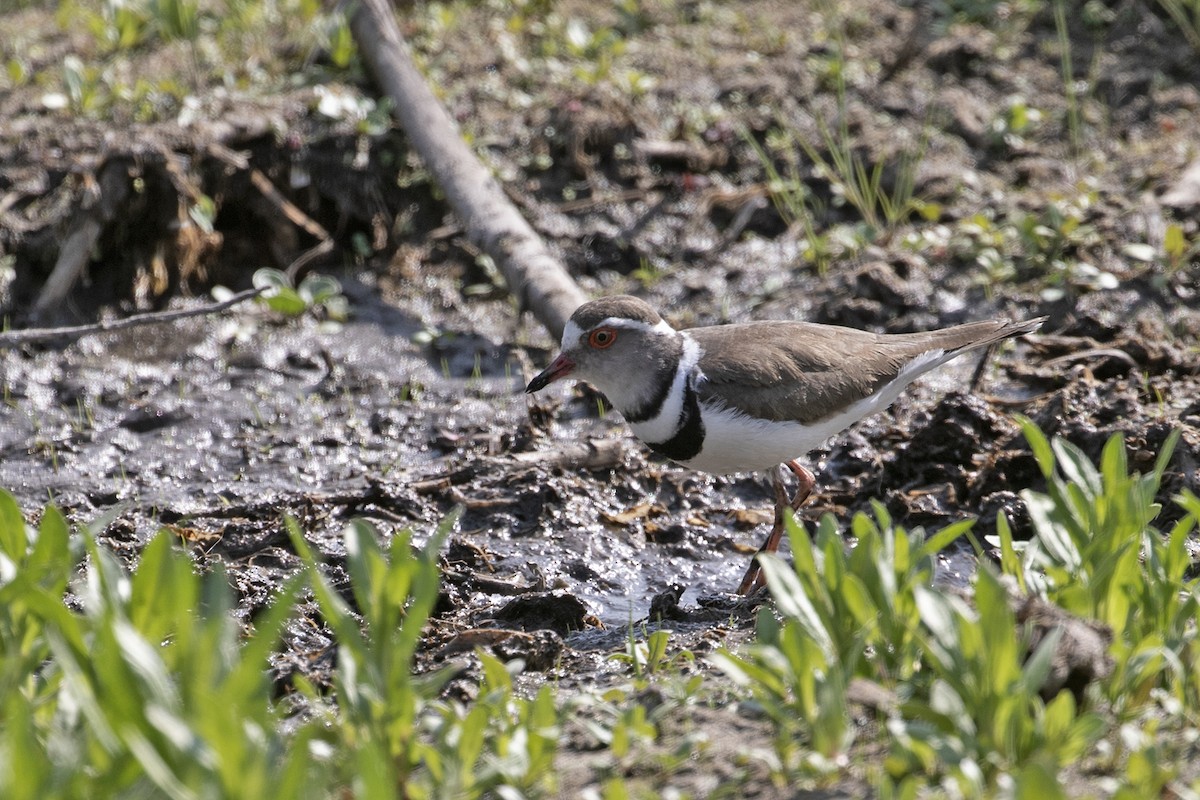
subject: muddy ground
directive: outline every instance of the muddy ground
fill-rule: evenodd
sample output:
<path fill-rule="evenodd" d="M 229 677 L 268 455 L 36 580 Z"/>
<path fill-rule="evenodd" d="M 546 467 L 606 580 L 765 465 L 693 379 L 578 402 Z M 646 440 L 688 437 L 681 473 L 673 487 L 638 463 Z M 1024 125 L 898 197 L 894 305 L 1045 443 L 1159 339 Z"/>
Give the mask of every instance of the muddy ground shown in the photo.
<path fill-rule="evenodd" d="M 636 17 L 564 1 L 539 33 L 512 34 L 512 8 L 460 9 L 447 29 L 432 32 L 422 6 L 408 30 L 445 101 L 524 211 L 590 293 L 636 292 L 681 326 L 770 318 L 803 319 L 899 333 L 991 316 L 1050 316 L 1044 330 L 986 360 L 976 392 L 967 391 L 979 359 L 954 363 L 916 384 L 890 411 L 860 423 L 808 457 L 819 484 L 805 519 L 832 512 L 843 523 L 878 500 L 906 527 L 977 517 L 980 541 L 1001 511 L 1027 536 L 1020 490 L 1039 487 L 1039 473 L 1012 417 L 1020 412 L 1096 457 L 1110 433 L 1125 434 L 1133 467 L 1148 470 L 1170 430 L 1184 429 L 1163 486 L 1164 524 L 1177 514 L 1169 498 L 1184 488 L 1200 492 L 1200 268 L 1197 263 L 1199 188 L 1185 179 L 1200 129 L 1200 58 L 1157 6 L 1128 2 L 1071 7 L 1069 37 L 1079 113 L 1072 115 L 1051 8 L 1018 6 L 978 19 L 887 3 L 648 4 Z M 102 519 L 101 540 L 132 562 L 154 531 L 170 525 L 203 564 L 225 563 L 248 619 L 299 564 L 282 528 L 291 514 L 338 574 L 345 521 L 364 516 L 389 533 L 411 526 L 421 542 L 455 506 L 464 508 L 445 554 L 445 595 L 422 658 L 432 665 L 486 640 L 476 629 L 521 630 L 493 648 L 570 690 L 620 679 L 621 667 L 608 660 L 662 592 L 682 586 L 679 605 L 663 604 L 677 643 L 698 653 L 748 638 L 753 610 L 720 596 L 735 585 L 770 516 L 761 477 L 706 477 L 651 458 L 587 388 L 563 386 L 528 399 L 523 383 L 553 355 L 554 344 L 528 315 L 520 315 L 392 128 L 322 114 L 314 85 L 248 94 L 201 84 L 189 119 L 181 105 L 146 123 L 120 111 L 88 117 L 45 108 L 45 86 L 29 84 L 0 94 L 0 310 L 13 328 L 77 323 L 201 301 L 213 284 L 245 289 L 256 268 L 286 266 L 325 236 L 333 247 L 306 267 L 341 279 L 351 316 L 335 331 L 315 313 L 288 320 L 251 305 L 171 324 L 1 350 L 0 483 L 31 509 L 51 499 L 80 524 Z M 817 268 L 802 230 L 768 201 L 767 175 L 745 136 L 766 143 L 780 126 L 828 151 L 820 129 L 839 120 L 836 74 L 844 75 L 846 137 L 863 160 L 896 165 L 904 150 L 916 156 L 914 193 L 933 220 L 915 214 L 888 231 L 863 232 L 862 216 L 800 152 L 798 176 L 817 199 L 813 221 L 832 257 Z M 88 41 L 59 31 L 46 13 L 31 9 L 0 16 L 0 42 L 45 71 Z M 84 278 L 66 301 L 32 314 L 65 238 L 89 215 L 101 223 Z M 546 43 L 569 17 L 620 38 L 609 75 L 591 76 Z M 331 642 L 313 616 L 292 625 L 277 670 L 329 678 Z M 712 732 L 714 753 L 769 746 L 765 724 L 730 709 L 696 709 L 692 723 Z M 713 777 L 743 777 L 758 797 L 779 795 L 754 760 L 719 757 L 680 784 L 701 795 Z M 944 561 L 943 580 L 965 586 L 976 560 L 967 546 Z M 334 90 L 354 99 L 372 95 L 369 79 L 352 71 L 334 76 Z M 135 69 L 174 64 L 170 50 L 130 54 Z M 1170 225 L 1183 232 L 1188 250 L 1174 259 L 1162 254 Z M 216 203 L 210 231 L 188 213 L 201 195 Z M 567 794 L 595 777 L 579 766 L 565 776 Z M 565 747 L 587 750 L 582 733 Z"/>

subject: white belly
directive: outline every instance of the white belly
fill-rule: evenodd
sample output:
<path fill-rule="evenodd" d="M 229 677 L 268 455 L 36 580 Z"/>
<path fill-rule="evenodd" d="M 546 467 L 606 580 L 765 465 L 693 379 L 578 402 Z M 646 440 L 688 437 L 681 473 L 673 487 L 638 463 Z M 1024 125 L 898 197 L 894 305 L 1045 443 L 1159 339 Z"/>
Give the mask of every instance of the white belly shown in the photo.
<path fill-rule="evenodd" d="M 932 357 L 924 356 L 901 372 L 897 379 L 883 388 L 879 394 L 859 400 L 839 413 L 810 424 L 795 422 L 772 422 L 755 418 L 728 408 L 705 406 L 703 415 L 705 432 L 702 448 L 694 458 L 679 462 L 686 467 L 717 474 L 767 470 L 787 461 L 801 457 L 864 417 L 886 409 L 898 396 L 912 379 L 932 366 L 941 353 L 936 350 Z"/>
<path fill-rule="evenodd" d="M 795 422 L 775 423 L 757 419 L 727 409 L 715 410 L 709 408 L 704 412 L 705 432 L 702 450 L 690 460 L 678 462 L 684 466 L 706 472 L 721 474 L 767 470 L 785 462 L 805 455 L 845 427 L 833 419 L 811 426 Z"/>

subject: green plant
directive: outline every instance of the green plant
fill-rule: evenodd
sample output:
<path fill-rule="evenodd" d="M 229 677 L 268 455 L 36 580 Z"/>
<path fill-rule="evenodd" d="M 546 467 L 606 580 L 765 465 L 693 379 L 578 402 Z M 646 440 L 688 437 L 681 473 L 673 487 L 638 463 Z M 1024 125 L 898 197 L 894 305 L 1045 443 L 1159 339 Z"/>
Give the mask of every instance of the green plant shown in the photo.
<path fill-rule="evenodd" d="M 157 31 L 166 39 L 180 39 L 193 42 L 200 34 L 200 5 L 198 0 L 150 0 L 147 7 Z"/>
<path fill-rule="evenodd" d="M 437 598 L 436 547 L 446 530 L 432 537 L 433 546 L 414 557 L 407 533 L 395 536 L 386 555 L 380 547 L 376 533 L 367 523 L 355 522 L 346 530 L 345 543 L 353 597 L 363 619 L 361 628 L 345 599 L 333 589 L 321 572 L 309 545 L 293 522 L 287 526 L 294 547 L 308 567 L 313 592 L 325 621 L 338 640 L 338 668 L 334 683 L 339 714 L 334 722 L 339 728 L 340 738 L 350 744 L 344 779 L 356 794 L 370 794 L 405 784 L 419 767 L 422 747 L 416 725 L 423 704 L 448 677 L 446 671 L 427 677 L 413 676 L 411 666 L 421 632 Z M 315 700 L 320 700 L 313 688 L 302 683 L 299 688 Z"/>
<path fill-rule="evenodd" d="M 198 577 L 188 557 L 172 547 L 169 534 L 159 534 L 145 549 L 134 575 L 125 576 L 112 554 L 97 545 L 91 532 L 82 537 L 91 567 L 79 592 L 84 610 L 75 612 L 63 604 L 63 592 L 78 563 L 79 548 L 70 547 L 65 520 L 51 507 L 46 509 L 36 534 L 27 529 L 12 497 L 0 492 L 0 558 L 11 568 L 0 591 L 4 610 L 0 615 L 0 673 L 8 688 L 0 731 L 0 791 L 5 797 L 84 796 L 157 793 L 174 797 L 195 797 L 203 785 L 225 797 L 255 797 L 278 790 L 297 792 L 315 770 L 306 750 L 311 731 L 300 731 L 287 747 L 269 703 L 270 679 L 263 667 L 291 610 L 297 582 L 285 583 L 275 603 L 246 636 L 230 612 L 231 596 L 222 570 Z"/>
<path fill-rule="evenodd" d="M 432 732 L 433 746 L 422 759 L 430 777 L 430 792 L 444 797 L 496 795 L 518 797 L 536 795 L 553 788 L 554 761 L 558 740 L 558 716 L 553 693 L 549 686 L 543 686 L 531 701 L 515 696 L 510 667 L 486 653 L 478 652 L 484 675 L 478 696 L 469 707 L 457 702 L 434 703 L 422 724 Z"/>
<path fill-rule="evenodd" d="M 508 10 L 503 33 L 505 44 L 500 51 L 516 51 L 514 36 L 530 37 L 535 59 L 511 58 L 511 64 L 520 74 L 518 82 L 534 70 L 543 75 L 548 73 L 590 88 L 610 84 L 635 97 L 644 94 L 653 86 L 654 78 L 636 69 L 618 67 L 631 37 L 641 33 L 653 23 L 639 0 L 614 0 L 611 5 L 617 19 L 614 25 L 595 24 L 596 15 L 564 17 L 551 1 L 544 0 L 520 0 L 506 5 Z M 439 5 L 434 27 L 441 29 L 449 27 L 452 13 Z"/>
<path fill-rule="evenodd" d="M 813 540 L 802 525 L 788 526 L 795 561 L 793 571 L 778 580 L 780 609 L 786 616 L 800 621 L 815 639 L 827 640 L 840 663 L 852 665 L 862 657 L 862 647 L 871 647 L 872 653 L 857 674 L 887 682 L 909 677 L 918 662 L 920 646 L 916 631 L 920 616 L 915 601 L 915 587 L 932 585 L 938 554 L 971 529 L 971 520 L 959 522 L 927 537 L 921 528 L 908 531 L 894 524 L 883 505 L 874 502 L 875 519 L 858 513 L 850 525 L 855 547 L 848 549 L 832 515 L 823 515 Z M 781 570 L 778 562 L 764 568 L 774 573 Z"/>
<path fill-rule="evenodd" d="M 694 660 L 694 656 L 690 651 L 684 650 L 673 655 L 669 654 L 670 633 L 665 630 L 658 630 L 645 636 L 644 640 L 638 641 L 635 636 L 634 629 L 630 625 L 629 636 L 624 652 L 611 655 L 610 660 L 627 664 L 633 672 L 636 680 L 644 684 L 649 678 L 661 675 Z"/>
<path fill-rule="evenodd" d="M 789 229 L 799 227 L 804 235 L 802 250 L 804 257 L 814 264 L 819 275 L 824 275 L 835 254 L 830 245 L 830 238 L 817 233 L 817 223 L 826 213 L 825 203 L 809 190 L 801 177 L 794 137 L 783 129 L 776 129 L 768 133 L 764 147 L 747 130 L 742 129 L 741 137 L 752 149 L 767 178 L 767 191 L 777 212 Z M 783 161 L 785 173 L 781 173 L 776 164 L 776 157 Z"/>
<path fill-rule="evenodd" d="M 991 147 L 998 148 L 1018 149 L 1023 146 L 1023 137 L 1036 130 L 1044 119 L 1041 110 L 1030 106 L 1024 98 L 1018 95 L 1010 97 L 1004 110 L 993 119 L 989 128 Z"/>
<path fill-rule="evenodd" d="M 327 27 L 329 57 L 334 66 L 340 69 L 347 69 L 352 65 L 357 53 L 357 47 L 350 29 L 348 20 L 344 14 L 338 14 L 329 18 L 329 23 Z"/>
<path fill-rule="evenodd" d="M 59 6 L 57 17 L 61 27 L 68 28 L 74 23 L 81 23 L 103 51 L 128 50 L 139 46 L 146 42 L 151 33 L 152 23 L 150 10 L 144 2 L 124 2 L 120 0 L 104 0 L 98 10 L 91 4 L 76 0 L 67 0 Z"/>
<path fill-rule="evenodd" d="M 87 66 L 75 55 L 69 55 L 63 60 L 62 71 L 67 106 L 73 113 L 83 116 L 89 116 L 99 113 L 108 103 L 111 98 L 107 86 L 99 69 Z"/>
<path fill-rule="evenodd" d="M 1159 4 L 1168 14 L 1194 50 L 1200 53 L 1200 0 L 1158 0 Z"/>
<path fill-rule="evenodd" d="M 760 615 L 761 630 L 756 642 L 741 656 L 724 650 L 713 657 L 714 663 L 740 687 L 748 691 L 774 724 L 776 753 L 784 778 L 798 770 L 820 774 L 835 771 L 855 737 L 845 691 L 855 668 L 839 660 L 827 635 L 814 632 L 812 609 L 799 600 L 797 608 L 780 610 L 790 616 L 782 626 L 771 627 Z M 773 596 L 803 597 L 793 584 L 782 590 L 772 589 Z M 779 574 L 786 574 L 780 569 L 768 574 L 768 583 Z"/>
<path fill-rule="evenodd" d="M 923 156 L 928 141 L 923 141 L 915 153 L 903 153 L 895 163 L 895 176 L 890 190 L 884 187 L 885 162 L 881 160 L 871 165 L 853 149 L 843 110 L 836 135 L 822 121 L 818 120 L 824 151 L 805 139 L 797 140 L 821 175 L 831 182 L 836 195 L 857 210 L 869 229 L 869 239 L 888 235 L 915 212 L 934 213 L 932 208 L 914 196 L 914 181 L 917 164 Z"/>
<path fill-rule="evenodd" d="M 989 292 L 995 283 L 1022 279 L 1037 279 L 1043 283 L 1042 296 L 1050 301 L 1060 298 L 1070 291 L 1112 289 L 1120 285 L 1116 276 L 1083 260 L 1088 250 L 1103 246 L 1102 238 L 1094 225 L 1087 221 L 1092 207 L 1099 197 L 1095 188 L 1085 182 L 1074 194 L 1052 198 L 1043 208 L 1032 211 L 1016 211 L 1007 216 L 999 217 L 991 211 L 984 211 L 958 222 L 949 232 L 946 244 L 957 258 L 973 262 L 983 270 L 979 280 Z"/>
<path fill-rule="evenodd" d="M 386 552 L 379 544 L 379 532 L 364 521 L 355 521 L 345 530 L 346 557 L 353 599 L 362 623 L 321 573 L 310 547 L 294 524 L 288 524 L 293 545 L 307 565 L 316 601 L 338 641 L 338 669 L 335 679 L 337 740 L 347 750 L 339 765 L 342 778 L 356 796 L 390 796 L 395 787 L 404 787 L 408 795 L 426 797 L 447 789 L 451 796 L 479 797 L 487 793 L 535 790 L 552 784 L 551 764 L 557 739 L 554 699 L 547 687 L 532 701 L 516 697 L 503 664 L 481 654 L 485 675 L 479 700 L 470 708 L 455 703 L 434 701 L 438 691 L 455 672 L 450 668 L 422 676 L 414 674 L 413 666 L 422 631 L 438 598 L 437 552 L 456 519 L 453 515 L 444 520 L 422 550 L 414 554 L 408 530 L 394 535 Z M 315 703 L 321 699 L 310 685 L 302 688 Z"/>
<path fill-rule="evenodd" d="M 785 769 L 799 765 L 819 771 L 830 770 L 853 739 L 845 693 L 850 679 L 858 675 L 889 684 L 912 677 L 920 667 L 923 642 L 917 591 L 932 584 L 937 554 L 969 530 L 970 522 L 955 524 L 927 538 L 920 529 L 909 532 L 893 524 L 882 505 L 875 504 L 875 520 L 857 514 L 851 526 L 857 543 L 849 552 L 832 516 L 823 516 L 814 541 L 791 517 L 787 528 L 795 562 L 791 570 L 774 557 L 762 558 L 768 587 L 784 620 L 781 625 L 770 612 L 759 613 L 757 641 L 744 656 L 722 651 L 716 657 L 717 665 L 754 696 L 777 726 L 776 750 Z M 805 755 L 798 748 L 806 742 L 816 753 Z"/>
<path fill-rule="evenodd" d="M 1083 142 L 1082 119 L 1078 94 L 1078 89 L 1074 75 L 1070 34 L 1067 21 L 1066 0 L 1053 0 L 1053 10 L 1056 33 L 1059 50 L 1061 71 L 1067 105 L 1067 127 L 1073 154 L 1078 155 L 1083 151 Z"/>
<path fill-rule="evenodd" d="M 639 259 L 639 266 L 630 272 L 630 277 L 635 280 L 644 288 L 649 288 L 660 282 L 666 276 L 666 271 L 655 262 L 644 256 Z"/>
<path fill-rule="evenodd" d="M 302 280 L 299 286 L 294 286 L 291 277 L 282 271 L 271 268 L 264 268 L 253 273 L 253 286 L 267 290 L 260 298 L 260 302 L 271 310 L 289 317 L 295 317 L 311 311 L 322 310 L 332 321 L 343 321 L 348 315 L 348 302 L 341 292 L 340 283 L 333 277 L 312 272 Z"/>
<path fill-rule="evenodd" d="M 0 492 L 0 689 L 6 698 L 13 691 L 35 693 L 45 688 L 34 677 L 36 667 L 47 657 L 48 649 L 38 609 L 45 596 L 57 600 L 63 594 L 78 556 L 78 547 L 72 546 L 66 522 L 56 508 L 48 507 L 36 529 L 27 526 L 15 499 L 6 492 Z"/>
<path fill-rule="evenodd" d="M 924 648 L 923 661 L 930 673 L 922 677 L 920 686 L 887 723 L 894 742 L 886 766 L 893 776 L 922 772 L 947 777 L 965 797 L 985 795 L 1000 774 L 1023 772 L 1036 765 L 1050 777 L 1085 753 L 1103 732 L 1103 721 L 1097 714 L 1078 714 L 1073 696 L 1064 691 L 1047 703 L 1038 695 L 1048 674 L 1061 631 L 1049 634 L 1029 657 L 1005 591 L 991 568 L 984 564 L 976 575 L 973 608 L 954 596 L 917 586 L 914 595 L 921 612 Z"/>
<path fill-rule="evenodd" d="M 330 797 L 352 792 L 355 796 L 458 797 L 533 797 L 553 788 L 558 716 L 550 686 L 528 699 L 517 696 L 507 667 L 484 653 L 478 697 L 468 705 L 436 698 L 453 669 L 417 676 L 413 657 L 438 594 L 437 550 L 453 520 L 442 526 L 420 553 L 413 552 L 408 531 L 396 535 L 386 552 L 379 544 L 380 533 L 366 523 L 354 522 L 346 531 L 346 564 L 357 614 L 327 582 L 294 523 L 287 526 L 308 568 L 282 584 L 272 604 L 247 627 L 234 616 L 227 578 L 219 566 L 202 576 L 165 530 L 145 547 L 132 574 L 125 574 L 114 555 L 96 543 L 95 531 L 108 526 L 104 519 L 73 538 L 61 513 L 47 506 L 36 530 L 28 526 L 12 496 L 0 491 L 0 761 L 0 795 L 9 798 L 157 796 L 176 798 Z M 305 718 L 285 721 L 285 710 L 272 702 L 273 687 L 267 662 L 309 579 L 325 622 L 339 639 L 334 704 L 304 677 L 293 679 L 309 709 Z M 88 560 L 70 606 L 63 598 L 85 551 Z"/>
<path fill-rule="evenodd" d="M 1186 492 L 1176 499 L 1186 513 L 1166 534 L 1151 525 L 1161 510 L 1154 498 L 1180 433 L 1176 429 L 1163 444 L 1152 472 L 1144 475 L 1129 471 L 1122 437 L 1118 433 L 1107 441 L 1097 468 L 1078 448 L 1059 437 L 1049 442 L 1033 423 L 1023 418 L 1020 423 L 1047 483 L 1047 492 L 1023 491 L 1036 536 L 1023 546 L 1013 541 L 1007 525 L 1001 519 L 998 531 L 1004 573 L 1012 575 L 1026 591 L 1037 593 L 1073 613 L 1098 620 L 1113 628 L 1116 668 L 1105 688 L 1118 708 L 1137 708 L 1148 701 L 1153 689 L 1163 688 L 1180 702 L 1193 707 L 1200 703 L 1200 685 L 1195 676 L 1200 650 L 1195 620 L 1200 613 L 1200 579 L 1194 578 L 1186 541 L 1200 518 L 1200 499 Z"/>
<path fill-rule="evenodd" d="M 1178 274 L 1200 254 L 1200 241 L 1189 242 L 1182 225 L 1173 222 L 1168 224 L 1164 233 L 1163 248 L 1168 275 Z"/>

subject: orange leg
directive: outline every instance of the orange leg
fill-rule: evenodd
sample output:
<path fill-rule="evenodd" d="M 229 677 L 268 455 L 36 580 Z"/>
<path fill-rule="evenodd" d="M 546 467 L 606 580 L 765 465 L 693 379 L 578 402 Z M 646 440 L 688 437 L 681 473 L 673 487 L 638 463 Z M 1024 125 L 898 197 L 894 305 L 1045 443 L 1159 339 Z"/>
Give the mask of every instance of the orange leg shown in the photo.
<path fill-rule="evenodd" d="M 785 508 L 790 506 L 794 513 L 798 511 L 808 499 L 815 485 L 815 478 L 811 472 L 796 461 L 792 460 L 776 468 L 772 475 L 772 484 L 775 495 L 774 522 L 771 531 L 759 550 L 758 554 L 777 552 L 785 530 Z M 744 596 L 751 594 L 763 585 L 765 581 L 757 554 L 738 586 L 737 593 Z M 788 468 L 797 478 L 798 483 L 795 493 L 789 501 L 783 474 L 783 467 Z"/>

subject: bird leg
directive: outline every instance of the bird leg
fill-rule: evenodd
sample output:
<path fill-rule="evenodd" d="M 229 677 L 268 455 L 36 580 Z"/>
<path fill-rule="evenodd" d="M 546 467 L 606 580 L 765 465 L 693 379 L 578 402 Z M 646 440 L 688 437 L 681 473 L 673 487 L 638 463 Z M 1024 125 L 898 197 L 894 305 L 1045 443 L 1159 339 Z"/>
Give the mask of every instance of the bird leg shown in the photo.
<path fill-rule="evenodd" d="M 777 552 L 785 530 L 785 508 L 790 506 L 794 513 L 798 511 L 808 499 L 815 485 L 815 478 L 811 472 L 796 461 L 792 460 L 775 468 L 772 473 L 772 484 L 775 496 L 774 519 L 771 531 L 748 568 L 737 590 L 738 594 L 744 596 L 751 594 L 765 583 L 758 555 Z M 784 478 L 785 466 L 796 476 L 798 483 L 795 493 L 789 500 Z"/>

